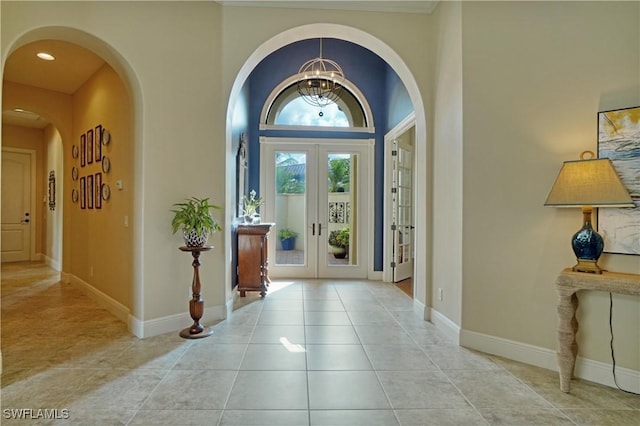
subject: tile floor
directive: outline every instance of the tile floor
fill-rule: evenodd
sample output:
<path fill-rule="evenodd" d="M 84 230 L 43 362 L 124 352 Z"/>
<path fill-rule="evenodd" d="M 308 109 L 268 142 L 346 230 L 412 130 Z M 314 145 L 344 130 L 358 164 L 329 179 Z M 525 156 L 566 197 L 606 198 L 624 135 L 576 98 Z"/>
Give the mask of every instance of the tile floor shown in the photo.
<path fill-rule="evenodd" d="M 60 284 L 57 273 L 40 264 L 3 264 L 2 269 L 2 407 L 1 424 L 146 425 L 588 425 L 640 425 L 640 399 L 611 388 L 579 380 L 574 381 L 571 395 L 559 391 L 557 373 L 461 348 L 448 341 L 432 324 L 418 319 L 412 311 L 412 300 L 394 286 L 377 282 L 335 281 L 274 282 L 265 300 L 253 294 L 241 301 L 230 320 L 214 325 L 215 335 L 201 340 L 184 340 L 174 333 L 141 340 L 131 336 L 124 325 L 69 284 Z M 41 408 L 66 419 L 15 420 L 15 409 L 31 409 L 29 417 L 45 416 Z"/>

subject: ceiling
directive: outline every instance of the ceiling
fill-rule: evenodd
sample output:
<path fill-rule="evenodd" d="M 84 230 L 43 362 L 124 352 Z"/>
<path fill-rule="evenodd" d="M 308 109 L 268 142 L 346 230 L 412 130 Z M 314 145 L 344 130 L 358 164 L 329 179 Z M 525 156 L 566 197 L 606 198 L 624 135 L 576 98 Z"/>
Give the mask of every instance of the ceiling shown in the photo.
<path fill-rule="evenodd" d="M 14 51 L 7 59 L 4 72 L 4 80 L 7 81 L 68 94 L 72 94 L 98 70 L 105 62 L 91 51 L 74 44 L 57 40 L 41 40 L 23 46 Z M 311 1 L 246 1 L 233 0 L 217 2 L 225 6 L 249 6 L 328 9 L 339 10 L 355 10 L 385 12 L 424 13 L 432 13 L 438 2 L 422 0 L 406 1 L 332 1 L 325 2 Z M 40 117 L 36 112 L 8 110 L 2 112 L 3 123 L 44 129 L 49 123 L 45 117 Z M 57 58 L 53 61 L 45 61 L 35 56 L 39 52 L 48 52 Z"/>
<path fill-rule="evenodd" d="M 15 50 L 7 59 L 4 72 L 4 80 L 15 83 L 68 94 L 72 94 L 98 70 L 106 63 L 98 56 L 86 49 L 71 43 L 55 40 L 41 40 L 23 46 Z M 3 123 L 39 128 L 45 128 L 49 123 L 46 119 L 28 111 L 22 112 L 11 110 L 3 112 Z M 35 55 L 39 52 L 46 52 L 56 57 L 54 61 L 42 60 Z"/>

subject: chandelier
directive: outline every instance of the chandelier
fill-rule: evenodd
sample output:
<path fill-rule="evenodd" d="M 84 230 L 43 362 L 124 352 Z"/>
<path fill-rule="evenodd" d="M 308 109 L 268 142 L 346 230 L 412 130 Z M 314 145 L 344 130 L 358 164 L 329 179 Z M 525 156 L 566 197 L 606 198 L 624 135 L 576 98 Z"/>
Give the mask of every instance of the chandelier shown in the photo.
<path fill-rule="evenodd" d="M 334 61 L 322 57 L 322 39 L 320 39 L 320 52 L 319 57 L 310 60 L 304 63 L 298 71 L 299 77 L 297 84 L 297 90 L 301 97 L 310 105 L 322 108 L 338 100 L 340 96 L 345 78 L 342 68 Z"/>

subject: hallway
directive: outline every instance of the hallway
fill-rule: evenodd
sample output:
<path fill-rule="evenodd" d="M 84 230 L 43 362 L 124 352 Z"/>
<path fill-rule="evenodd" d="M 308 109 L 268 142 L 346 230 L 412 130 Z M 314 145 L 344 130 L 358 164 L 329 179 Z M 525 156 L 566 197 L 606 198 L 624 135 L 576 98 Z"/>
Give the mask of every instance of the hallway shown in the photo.
<path fill-rule="evenodd" d="M 215 334 L 202 340 L 183 340 L 177 332 L 142 340 L 132 337 L 120 322 L 74 287 L 58 281 L 58 274 L 40 263 L 2 264 L 2 425 L 26 423 L 9 419 L 10 409 L 57 409 L 61 420 L 27 420 L 27 424 L 226 425 L 566 425 L 637 425 L 640 420 L 640 399 L 607 387 L 579 380 L 574 381 L 571 395 L 558 391 L 558 373 L 467 350 L 448 341 L 432 324 L 418 319 L 412 310 L 412 300 L 394 285 L 362 281 L 274 281 L 265 300 L 254 294 L 242 299 L 230 320 L 214 325 Z"/>

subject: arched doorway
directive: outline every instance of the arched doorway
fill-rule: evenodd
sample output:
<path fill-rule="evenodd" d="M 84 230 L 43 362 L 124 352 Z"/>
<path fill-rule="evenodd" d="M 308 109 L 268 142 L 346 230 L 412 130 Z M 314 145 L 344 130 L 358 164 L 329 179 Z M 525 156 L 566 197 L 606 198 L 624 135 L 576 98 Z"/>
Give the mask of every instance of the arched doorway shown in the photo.
<path fill-rule="evenodd" d="M 54 239 L 62 247 L 59 259 L 62 281 L 77 285 L 97 298 L 115 315 L 133 329 L 131 320 L 139 316 L 140 298 L 136 283 L 136 238 L 132 228 L 138 220 L 127 215 L 137 211 L 133 194 L 138 183 L 133 177 L 137 159 L 135 118 L 139 96 L 138 86 L 126 61 L 109 46 L 90 34 L 70 28 L 37 28 L 25 34 L 13 43 L 3 59 L 3 111 L 28 111 L 47 118 L 47 125 L 57 136 L 60 146 L 59 154 L 46 149 L 42 173 L 51 174 L 49 163 L 57 161 L 59 165 L 55 172 L 56 209 L 63 213 L 60 221 L 40 231 L 42 240 Z M 59 54 L 55 69 L 50 66 L 46 74 L 37 73 L 38 63 L 31 63 L 33 51 L 48 51 Z M 109 193 L 117 191 L 118 181 L 128 183 L 127 191 L 110 198 Z M 77 76 L 79 62 L 91 66 L 83 73 Z M 2 123 L 3 127 L 20 125 L 5 118 Z M 65 79 L 72 74 L 74 79 Z"/>
<path fill-rule="evenodd" d="M 384 60 L 397 74 L 407 89 L 415 110 L 416 120 L 416 142 L 415 159 L 416 163 L 429 164 L 428 152 L 425 108 L 416 82 L 405 63 L 392 49 L 380 40 L 360 30 L 341 25 L 329 24 L 312 24 L 291 29 L 276 36 L 262 44 L 247 60 L 238 74 L 232 87 L 227 112 L 227 152 L 233 152 L 234 125 L 233 118 L 244 83 L 258 63 L 275 51 L 295 41 L 313 38 L 330 37 L 348 41 L 367 48 Z M 425 304 L 430 284 L 427 272 L 429 255 L 427 238 L 429 234 L 428 225 L 431 221 L 430 212 L 427 208 L 427 188 L 431 185 L 427 178 L 427 167 L 417 168 L 415 180 L 426 184 L 416 187 L 416 210 L 421 212 L 423 221 L 416 226 L 416 258 L 424 260 L 416 264 L 414 276 L 416 281 L 420 283 L 414 296 L 418 300 Z M 228 178 L 226 190 L 228 197 L 235 192 L 235 181 Z M 233 211 L 227 210 L 227 220 L 233 221 Z M 232 199 L 228 199 L 227 205 L 235 205 Z M 229 300 L 232 296 L 231 289 L 227 289 Z M 227 238 L 231 239 L 230 233 Z"/>

